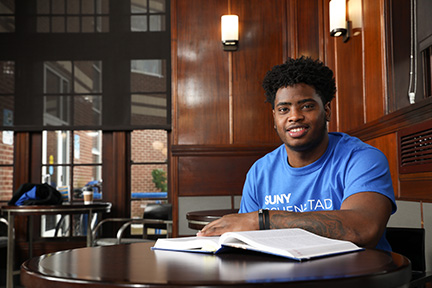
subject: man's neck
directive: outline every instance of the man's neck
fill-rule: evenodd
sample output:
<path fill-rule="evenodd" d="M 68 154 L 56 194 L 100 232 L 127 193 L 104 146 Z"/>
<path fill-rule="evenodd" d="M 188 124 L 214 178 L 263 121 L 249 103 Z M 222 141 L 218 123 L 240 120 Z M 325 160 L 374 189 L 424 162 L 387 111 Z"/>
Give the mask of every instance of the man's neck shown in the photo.
<path fill-rule="evenodd" d="M 311 164 L 318 160 L 324 154 L 327 149 L 329 141 L 328 135 L 319 145 L 311 149 L 304 151 L 296 151 L 291 149 L 286 146 L 285 147 L 287 151 L 287 160 L 289 165 L 294 168 L 298 168 L 306 166 Z"/>

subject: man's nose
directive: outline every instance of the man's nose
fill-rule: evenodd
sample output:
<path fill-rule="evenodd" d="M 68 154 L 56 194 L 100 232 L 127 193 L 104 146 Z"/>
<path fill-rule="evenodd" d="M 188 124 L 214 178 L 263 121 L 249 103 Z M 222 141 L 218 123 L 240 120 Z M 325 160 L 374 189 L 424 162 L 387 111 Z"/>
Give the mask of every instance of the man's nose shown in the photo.
<path fill-rule="evenodd" d="M 302 119 L 303 119 L 304 116 L 300 109 L 298 109 L 294 108 L 290 110 L 289 119 L 289 121 L 294 122 L 296 122 Z"/>

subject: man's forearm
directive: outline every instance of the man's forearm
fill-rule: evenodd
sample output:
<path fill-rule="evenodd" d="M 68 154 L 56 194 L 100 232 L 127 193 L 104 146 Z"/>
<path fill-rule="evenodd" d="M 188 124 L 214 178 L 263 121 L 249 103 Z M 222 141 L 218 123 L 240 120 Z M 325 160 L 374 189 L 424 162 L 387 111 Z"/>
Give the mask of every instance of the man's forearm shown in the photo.
<path fill-rule="evenodd" d="M 352 235 L 348 235 L 353 231 L 346 231 L 350 229 L 345 228 L 341 219 L 342 214 L 347 214 L 337 210 L 338 213 L 334 213 L 335 211 L 328 211 L 306 212 L 301 213 L 281 211 L 270 211 L 270 229 L 289 228 L 302 228 L 311 232 L 327 237 L 337 239 L 348 239 L 352 238 Z"/>

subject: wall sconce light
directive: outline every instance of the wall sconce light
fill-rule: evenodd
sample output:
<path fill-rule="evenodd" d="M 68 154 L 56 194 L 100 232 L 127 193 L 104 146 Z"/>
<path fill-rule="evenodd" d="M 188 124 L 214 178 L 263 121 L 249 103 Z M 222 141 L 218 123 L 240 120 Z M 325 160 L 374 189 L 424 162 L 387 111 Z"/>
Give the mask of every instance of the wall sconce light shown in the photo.
<path fill-rule="evenodd" d="M 350 38 L 351 22 L 346 20 L 346 0 L 331 0 L 329 5 L 330 11 L 330 35 L 336 37 L 343 36 L 343 42 L 347 42 Z"/>
<path fill-rule="evenodd" d="M 360 35 L 362 30 L 362 0 L 349 0 L 348 5 L 348 12 L 350 23 L 352 23 L 351 27 L 352 29 L 352 33 L 350 33 L 353 37 L 356 36 Z"/>
<path fill-rule="evenodd" d="M 236 15 L 223 15 L 221 18 L 221 30 L 222 42 L 224 51 L 236 51 L 238 48 L 238 16 Z"/>

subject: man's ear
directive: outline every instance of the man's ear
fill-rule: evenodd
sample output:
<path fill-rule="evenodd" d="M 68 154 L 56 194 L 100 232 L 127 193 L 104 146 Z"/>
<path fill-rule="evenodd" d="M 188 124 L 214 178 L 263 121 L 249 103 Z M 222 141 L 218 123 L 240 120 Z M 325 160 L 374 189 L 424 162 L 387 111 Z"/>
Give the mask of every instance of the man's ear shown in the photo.
<path fill-rule="evenodd" d="M 330 122 L 331 118 L 331 102 L 327 102 L 324 106 L 326 117 L 326 121 L 329 122 Z"/>

